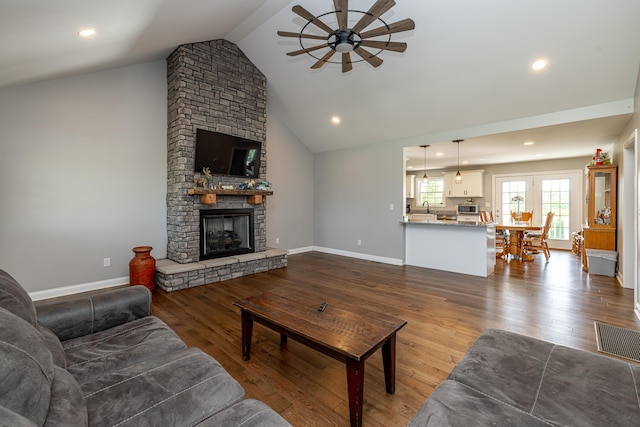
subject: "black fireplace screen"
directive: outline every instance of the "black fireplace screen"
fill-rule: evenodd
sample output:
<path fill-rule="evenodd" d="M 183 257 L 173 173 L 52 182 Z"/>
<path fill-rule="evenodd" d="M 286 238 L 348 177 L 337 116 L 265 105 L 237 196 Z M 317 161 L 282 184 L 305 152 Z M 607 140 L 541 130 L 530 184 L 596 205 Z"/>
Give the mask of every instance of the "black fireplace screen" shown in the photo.
<path fill-rule="evenodd" d="M 254 252 L 254 242 L 253 209 L 215 209 L 213 210 L 200 210 L 200 245 L 201 251 L 200 256 L 200 260 Z"/>

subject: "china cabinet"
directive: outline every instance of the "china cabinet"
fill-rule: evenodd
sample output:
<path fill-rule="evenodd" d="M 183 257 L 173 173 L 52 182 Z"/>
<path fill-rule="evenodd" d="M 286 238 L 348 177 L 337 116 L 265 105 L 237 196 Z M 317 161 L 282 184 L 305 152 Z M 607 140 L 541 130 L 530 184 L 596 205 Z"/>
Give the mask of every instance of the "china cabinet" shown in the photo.
<path fill-rule="evenodd" d="M 587 166 L 587 172 L 586 223 L 583 227 L 583 240 L 582 262 L 584 271 L 588 271 L 586 249 L 596 249 L 616 251 L 616 214 L 617 202 L 616 198 L 617 170 L 617 165 L 607 165 L 605 166 Z"/>

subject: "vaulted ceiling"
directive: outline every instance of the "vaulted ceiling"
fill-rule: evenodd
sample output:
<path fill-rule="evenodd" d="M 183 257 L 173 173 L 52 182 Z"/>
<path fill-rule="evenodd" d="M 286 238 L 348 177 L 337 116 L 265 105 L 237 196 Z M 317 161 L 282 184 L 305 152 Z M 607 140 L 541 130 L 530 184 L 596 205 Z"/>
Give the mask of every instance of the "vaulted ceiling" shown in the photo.
<path fill-rule="evenodd" d="M 633 110 L 633 98 L 640 61 L 640 1 L 634 0 L 483 0 L 397 0 L 396 5 L 380 17 L 388 24 L 408 18 L 415 20 L 415 30 L 391 35 L 393 40 L 409 44 L 405 52 L 382 51 L 378 56 L 385 62 L 377 69 L 365 62 L 354 63 L 351 71 L 342 74 L 340 63 L 310 69 L 317 60 L 305 54 L 293 57 L 285 54 L 301 48 L 298 39 L 277 37 L 277 30 L 298 32 L 307 22 L 290 9 L 299 4 L 316 16 L 333 11 L 333 0 L 304 0 L 292 2 L 281 0 L 92 0 L 3 0 L 0 4 L 0 88 L 167 58 L 168 54 L 180 44 L 223 38 L 236 43 L 268 79 L 269 96 L 281 121 L 313 152 L 395 141 L 414 147 L 441 134 L 442 149 L 454 155 L 452 137 L 465 138 L 465 153 L 479 160 L 485 152 L 491 162 L 533 160 L 536 154 L 531 150 L 515 155 L 525 140 L 537 138 L 535 148 L 549 158 L 588 155 L 596 146 L 614 143 Z M 503 127 L 511 132 L 478 139 L 484 126 L 494 123 L 528 123 L 537 134 L 529 134 L 517 125 Z M 350 27 L 376 0 L 350 0 Z M 531 63 L 542 56 L 550 62 L 543 72 L 531 71 Z M 75 33 L 84 27 L 96 28 L 96 36 L 81 40 Z M 337 27 L 334 13 L 321 18 L 331 27 Z M 342 117 L 340 126 L 330 122 L 333 115 Z"/>

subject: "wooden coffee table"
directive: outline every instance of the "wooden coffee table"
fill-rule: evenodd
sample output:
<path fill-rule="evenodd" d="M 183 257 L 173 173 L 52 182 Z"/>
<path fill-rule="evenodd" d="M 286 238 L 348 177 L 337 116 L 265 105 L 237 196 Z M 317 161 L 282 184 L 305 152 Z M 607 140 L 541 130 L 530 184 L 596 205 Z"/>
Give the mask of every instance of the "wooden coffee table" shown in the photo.
<path fill-rule="evenodd" d="M 407 322 L 369 309 L 342 303 L 339 294 L 327 295 L 306 288 L 302 285 L 282 288 L 233 303 L 241 309 L 242 329 L 242 359 L 248 361 L 250 356 L 253 322 L 257 322 L 281 334 L 281 344 L 285 344 L 288 337 L 336 359 L 346 364 L 350 419 L 351 426 L 362 426 L 364 373 L 365 360 L 375 352 L 378 348 L 382 348 L 383 362 L 386 390 L 390 394 L 395 393 L 395 368 L 396 334 Z M 327 304 L 323 312 L 318 310 L 325 300 Z"/>

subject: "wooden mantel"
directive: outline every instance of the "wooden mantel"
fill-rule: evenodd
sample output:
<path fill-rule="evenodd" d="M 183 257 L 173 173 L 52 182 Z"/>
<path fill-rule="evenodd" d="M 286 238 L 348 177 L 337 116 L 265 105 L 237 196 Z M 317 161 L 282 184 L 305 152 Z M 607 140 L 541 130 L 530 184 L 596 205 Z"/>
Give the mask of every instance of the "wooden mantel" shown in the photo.
<path fill-rule="evenodd" d="M 273 191 L 267 190 L 250 190 L 230 189 L 232 190 L 218 189 L 193 188 L 188 190 L 188 195 L 199 195 L 201 204 L 216 204 L 216 195 L 237 196 L 247 197 L 247 203 L 252 204 L 260 204 L 263 200 L 263 196 L 273 195 Z"/>

